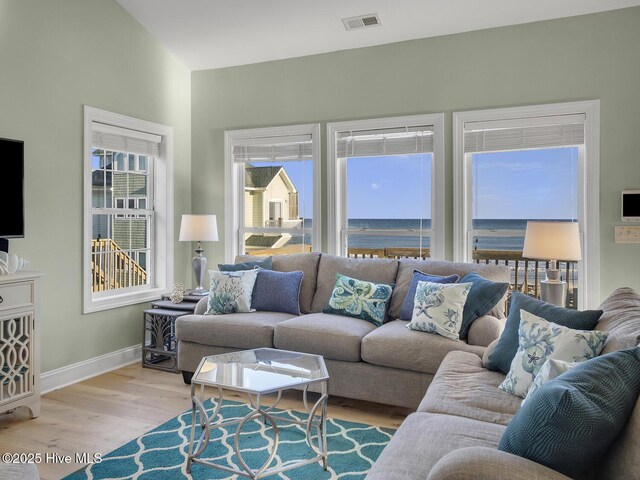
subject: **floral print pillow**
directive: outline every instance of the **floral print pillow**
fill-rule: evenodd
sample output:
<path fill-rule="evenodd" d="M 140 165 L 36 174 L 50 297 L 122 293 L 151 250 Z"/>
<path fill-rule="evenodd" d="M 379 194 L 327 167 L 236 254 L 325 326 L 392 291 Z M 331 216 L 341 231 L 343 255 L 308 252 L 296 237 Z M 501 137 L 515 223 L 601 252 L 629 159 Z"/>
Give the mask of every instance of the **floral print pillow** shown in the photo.
<path fill-rule="evenodd" d="M 393 291 L 393 286 L 385 284 L 378 284 L 353 278 L 337 273 L 336 280 L 328 306 L 323 309 L 323 313 L 337 314 L 362 319 L 370 322 L 377 326 L 383 325 L 386 314 L 387 305 Z"/>
<path fill-rule="evenodd" d="M 464 306 L 473 283 L 469 282 L 461 283 L 446 284 L 424 281 L 419 281 L 417 285 L 411 321 L 407 324 L 407 328 L 430 333 L 434 333 L 453 340 L 458 340 L 462 323 Z"/>
<path fill-rule="evenodd" d="M 602 350 L 608 337 L 608 332 L 593 330 L 574 330 L 548 321 L 521 309 L 521 319 L 519 329 L 519 346 L 508 373 L 504 381 L 499 385 L 500 389 L 517 396 L 525 397 L 533 381 L 545 362 L 551 358 L 569 362 L 581 362 L 598 356 Z"/>
<path fill-rule="evenodd" d="M 218 315 L 242 312 L 252 312 L 251 305 L 252 295 L 258 272 L 257 268 L 252 270 L 238 271 L 217 271 L 213 270 L 209 271 L 210 277 L 210 289 L 206 314 Z"/>

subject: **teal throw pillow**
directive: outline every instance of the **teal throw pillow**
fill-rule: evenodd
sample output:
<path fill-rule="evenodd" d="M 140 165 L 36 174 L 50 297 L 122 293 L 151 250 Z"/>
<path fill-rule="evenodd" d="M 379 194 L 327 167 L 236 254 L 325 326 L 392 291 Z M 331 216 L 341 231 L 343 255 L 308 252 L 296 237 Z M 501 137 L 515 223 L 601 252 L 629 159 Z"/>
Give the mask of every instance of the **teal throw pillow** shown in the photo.
<path fill-rule="evenodd" d="M 464 309 L 460 334 L 460 339 L 467 339 L 470 327 L 474 321 L 490 312 L 502 299 L 508 290 L 509 282 L 495 282 L 487 279 L 475 272 L 471 272 L 463 277 L 459 283 L 472 283 Z"/>
<path fill-rule="evenodd" d="M 210 289 L 207 307 L 205 314 L 217 315 L 244 312 L 243 313 L 255 311 L 251 307 L 253 291 L 258 273 L 258 269 L 226 272 L 216 271 L 209 271 L 210 277 Z"/>
<path fill-rule="evenodd" d="M 399 319 L 408 321 L 412 318 L 414 306 L 414 302 L 417 286 L 419 281 L 426 281 L 436 283 L 456 283 L 460 279 L 459 275 L 455 274 L 447 276 L 441 276 L 424 273 L 418 270 L 414 270 L 412 280 L 410 284 L 404 301 L 399 314 Z"/>
<path fill-rule="evenodd" d="M 248 270 L 256 268 L 260 268 L 268 270 L 272 270 L 272 257 L 270 256 L 258 260 L 239 263 L 233 264 L 218 264 L 219 271 L 235 271 Z"/>
<path fill-rule="evenodd" d="M 576 479 L 589 477 L 598 466 L 613 441 L 626 425 L 637 403 L 640 390 L 640 346 L 599 356 L 581 363 L 572 369 L 543 385 L 529 398 L 511 420 L 501 438 L 498 449 L 503 451 L 529 459 Z"/>
<path fill-rule="evenodd" d="M 405 326 L 412 330 L 417 330 L 440 335 L 453 340 L 458 340 L 464 306 L 472 283 L 459 283 L 447 284 L 419 281 L 416 290 L 412 320 Z"/>
<path fill-rule="evenodd" d="M 511 363 L 518 349 L 518 331 L 521 319 L 520 311 L 523 309 L 550 322 L 566 327 L 578 330 L 593 330 L 603 312 L 602 310 L 588 310 L 580 311 L 556 306 L 516 291 L 512 293 L 506 325 L 494 349 L 489 356 L 488 360 L 484 366 L 489 369 L 507 374 L 510 369 Z"/>
<path fill-rule="evenodd" d="M 549 322 L 524 310 L 521 310 L 521 321 L 519 329 L 519 346 L 517 352 L 512 361 L 509 372 L 499 388 L 507 392 L 524 398 L 543 365 L 549 359 L 579 362 L 587 360 L 600 354 L 608 337 L 608 332 L 593 330 L 575 330 Z"/>
<path fill-rule="evenodd" d="M 329 305 L 322 310 L 323 313 L 337 314 L 362 319 L 370 322 L 377 326 L 382 325 L 385 319 L 387 309 L 387 305 L 393 291 L 393 285 L 381 284 L 360 280 L 336 273 L 336 281 L 329 301 Z"/>

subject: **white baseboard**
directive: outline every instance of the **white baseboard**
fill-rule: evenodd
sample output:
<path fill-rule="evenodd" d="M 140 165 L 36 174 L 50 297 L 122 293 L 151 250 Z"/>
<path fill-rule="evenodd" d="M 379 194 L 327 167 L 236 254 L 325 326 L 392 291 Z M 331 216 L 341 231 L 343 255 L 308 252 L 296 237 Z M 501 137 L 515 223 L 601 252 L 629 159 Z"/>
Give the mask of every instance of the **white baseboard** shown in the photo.
<path fill-rule="evenodd" d="M 46 372 L 41 375 L 41 388 L 42 394 L 44 394 L 110 371 L 137 362 L 141 362 L 142 354 L 142 349 L 141 345 L 136 345 L 70 365 Z"/>

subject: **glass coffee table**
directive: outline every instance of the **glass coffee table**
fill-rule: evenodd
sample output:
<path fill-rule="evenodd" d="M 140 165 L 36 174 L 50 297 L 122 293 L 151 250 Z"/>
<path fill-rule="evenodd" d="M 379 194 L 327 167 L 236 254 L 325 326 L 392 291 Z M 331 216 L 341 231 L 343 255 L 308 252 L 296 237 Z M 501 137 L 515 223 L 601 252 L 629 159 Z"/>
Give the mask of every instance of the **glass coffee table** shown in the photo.
<path fill-rule="evenodd" d="M 326 414 L 328 373 L 322 356 L 268 348 L 255 349 L 205 357 L 201 361 L 192 378 L 191 385 L 192 411 L 192 424 L 186 473 L 191 473 L 191 464 L 196 463 L 255 479 L 264 477 L 316 462 L 321 461 L 323 468 L 327 471 Z M 260 419 L 271 426 L 274 440 L 270 445 L 268 459 L 256 469 L 247 464 L 240 450 L 240 435 L 247 422 Z M 301 425 L 305 430 L 307 443 L 315 457 L 307 458 L 278 467 L 269 468 L 278 450 L 279 436 L 277 422 Z M 212 429 L 224 427 L 237 424 L 234 440 L 234 452 L 241 469 L 219 464 L 199 458 L 208 446 Z M 303 389 L 303 402 L 308 417 L 302 421 L 280 416 L 273 411 L 281 399 L 282 392 L 289 389 Z M 224 420 L 219 413 L 223 402 L 223 389 L 246 393 L 251 411 L 241 419 Z M 213 413 L 208 415 L 203 404 L 205 387 L 214 387 L 218 395 L 211 400 L 214 405 Z M 312 405 L 308 398 L 308 388 L 313 385 L 319 386 L 320 396 Z M 202 432 L 196 439 L 197 411 Z M 268 405 L 266 395 L 276 396 Z M 200 392 L 196 392 L 198 385 Z"/>

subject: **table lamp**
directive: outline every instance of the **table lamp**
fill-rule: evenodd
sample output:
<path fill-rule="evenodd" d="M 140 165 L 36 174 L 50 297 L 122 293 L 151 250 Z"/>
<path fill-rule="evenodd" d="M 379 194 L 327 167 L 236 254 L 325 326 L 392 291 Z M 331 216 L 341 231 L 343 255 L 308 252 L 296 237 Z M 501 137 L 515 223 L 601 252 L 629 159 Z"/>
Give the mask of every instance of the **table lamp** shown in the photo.
<path fill-rule="evenodd" d="M 202 245 L 202 241 L 218 241 L 218 236 L 216 215 L 204 215 L 184 214 L 182 216 L 179 241 L 198 241 L 192 263 L 197 285 L 195 289 L 188 292 L 189 294 L 202 295 L 209 293 L 202 285 L 207 262 Z"/>
<path fill-rule="evenodd" d="M 564 307 L 566 302 L 567 281 L 561 281 L 557 264 L 557 260 L 570 261 L 581 261 L 581 252 L 579 227 L 577 222 L 552 222 L 528 221 L 526 229 L 522 257 L 532 259 L 550 261 L 549 267 L 546 271 L 546 280 L 540 281 L 540 295 L 541 300 Z"/>

